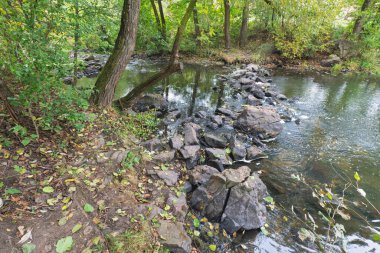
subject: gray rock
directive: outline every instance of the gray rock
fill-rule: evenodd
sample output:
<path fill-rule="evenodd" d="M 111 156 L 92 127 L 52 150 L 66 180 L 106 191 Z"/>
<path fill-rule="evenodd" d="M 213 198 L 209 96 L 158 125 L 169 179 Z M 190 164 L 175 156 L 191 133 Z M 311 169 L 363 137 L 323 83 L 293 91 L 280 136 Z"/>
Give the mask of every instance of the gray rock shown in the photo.
<path fill-rule="evenodd" d="M 262 105 L 262 101 L 258 99 L 252 95 L 248 95 L 247 100 L 247 104 L 253 106 L 260 106 Z"/>
<path fill-rule="evenodd" d="M 165 118 L 166 121 L 169 122 L 173 122 L 180 118 L 181 116 L 181 112 L 179 110 L 175 110 L 170 112 L 169 112 L 167 116 Z"/>
<path fill-rule="evenodd" d="M 250 230 L 260 228 L 265 224 L 267 212 L 265 205 L 263 202 L 263 198 L 268 195 L 266 187 L 259 177 L 257 173 L 255 173 L 245 181 L 233 187 L 230 192 L 229 198 L 221 219 L 221 225 L 227 232 L 231 234 L 239 230 Z"/>
<path fill-rule="evenodd" d="M 253 96 L 257 98 L 258 99 L 264 99 L 265 97 L 265 93 L 261 90 L 256 90 L 258 89 L 252 91 Z"/>
<path fill-rule="evenodd" d="M 162 141 L 157 138 L 152 138 L 154 139 L 148 140 L 146 141 L 141 143 L 141 147 L 142 146 L 145 148 L 149 151 L 153 151 L 160 150 L 163 146 Z"/>
<path fill-rule="evenodd" d="M 216 168 L 206 165 L 199 165 L 189 172 L 189 179 L 191 184 L 196 185 L 201 185 L 207 182 L 209 182 L 208 181 L 212 175 L 219 173 L 219 172 Z"/>
<path fill-rule="evenodd" d="M 212 176 L 206 185 L 198 187 L 193 193 L 190 201 L 190 205 L 196 210 L 200 212 L 202 216 L 206 216 L 209 220 L 215 222 L 219 221 L 223 212 L 224 204 L 226 200 L 228 193 L 228 189 L 226 186 L 226 178 L 220 173 Z"/>
<path fill-rule="evenodd" d="M 242 182 L 247 179 L 250 175 L 251 174 L 251 170 L 250 168 L 246 166 L 242 166 L 237 169 L 228 169 L 223 171 L 222 174 L 226 179 L 226 187 L 229 188 L 230 188 Z"/>
<path fill-rule="evenodd" d="M 276 97 L 280 100 L 284 100 L 282 101 L 287 100 L 287 97 L 286 96 L 282 94 L 278 94 Z"/>
<path fill-rule="evenodd" d="M 329 56 L 328 59 L 326 59 L 322 60 L 320 64 L 321 64 L 321 66 L 327 67 L 331 67 L 335 65 L 335 64 L 339 64 L 341 61 L 341 59 L 336 55 L 333 54 Z"/>
<path fill-rule="evenodd" d="M 235 120 L 236 118 L 237 120 L 237 116 L 236 113 L 228 109 L 224 108 L 217 108 L 216 111 L 216 113 L 224 115 L 231 118 Z"/>
<path fill-rule="evenodd" d="M 240 78 L 239 81 L 242 85 L 245 85 L 254 83 L 254 81 L 248 78 L 242 77 L 244 78 Z"/>
<path fill-rule="evenodd" d="M 154 160 L 161 163 L 167 163 L 173 161 L 175 157 L 175 150 L 170 150 L 172 151 L 168 151 L 160 153 L 154 156 L 153 159 Z"/>
<path fill-rule="evenodd" d="M 242 160 L 245 159 L 246 155 L 246 148 L 243 142 L 242 142 L 238 140 L 234 139 L 231 144 L 232 154 L 233 159 L 236 161 Z"/>
<path fill-rule="evenodd" d="M 246 159 L 249 160 L 255 160 L 261 158 L 263 154 L 263 151 L 259 148 L 256 146 L 252 146 L 248 148 L 247 149 L 247 154 Z"/>
<path fill-rule="evenodd" d="M 141 98 L 134 104 L 132 105 L 132 109 L 136 112 L 143 112 L 155 109 L 161 112 L 166 112 L 168 109 L 168 103 L 166 99 L 160 95 L 156 94 L 149 94 L 145 95 Z"/>
<path fill-rule="evenodd" d="M 259 65 L 255 64 L 251 64 L 247 65 L 246 69 L 250 71 L 257 72 L 259 69 Z"/>
<path fill-rule="evenodd" d="M 231 158 L 227 155 L 225 150 L 224 149 L 210 148 L 206 148 L 205 150 L 208 158 L 211 160 L 216 160 L 220 161 L 223 165 L 231 165 L 232 163 L 232 162 Z"/>
<path fill-rule="evenodd" d="M 181 154 L 184 159 L 188 159 L 196 155 L 200 150 L 200 146 L 198 145 L 191 145 L 187 146 L 184 146 L 180 151 Z"/>
<path fill-rule="evenodd" d="M 262 77 L 256 77 L 256 82 L 258 82 L 265 83 L 266 81 L 266 79 Z"/>
<path fill-rule="evenodd" d="M 156 172 L 157 176 L 163 180 L 169 186 L 174 186 L 177 182 L 179 177 L 179 173 L 175 171 L 171 170 L 161 171 L 163 170 L 157 170 Z"/>
<path fill-rule="evenodd" d="M 158 233 L 160 237 L 162 240 L 163 245 L 168 248 L 170 252 L 177 253 L 187 253 L 191 252 L 191 239 L 187 234 L 184 228 L 184 224 L 179 222 L 176 222 L 165 220 L 161 221 L 160 222 L 160 226 L 158 229 Z"/>
<path fill-rule="evenodd" d="M 244 132 L 249 134 L 261 136 L 264 138 L 272 138 L 277 136 L 282 131 L 283 127 L 280 116 L 274 109 L 267 108 L 258 106 L 260 107 L 247 106 L 244 110 L 239 116 L 237 120 L 234 125 L 236 129 L 238 129 Z"/>
<path fill-rule="evenodd" d="M 210 118 L 212 122 L 218 125 L 218 126 L 222 126 L 223 124 L 223 120 L 221 116 L 217 115 L 212 115 Z"/>
<path fill-rule="evenodd" d="M 207 133 L 204 135 L 204 139 L 206 143 L 209 147 L 218 148 L 223 148 L 227 147 L 228 143 L 227 139 L 222 135 L 218 134 L 211 133 Z"/>
<path fill-rule="evenodd" d="M 194 116 L 197 118 L 199 118 L 203 119 L 207 117 L 207 112 L 203 111 L 199 111 L 197 112 L 196 112 Z"/>
<path fill-rule="evenodd" d="M 199 141 L 197 135 L 197 131 L 193 124 L 187 123 L 184 127 L 184 139 L 185 145 L 195 145 L 199 144 Z"/>
<path fill-rule="evenodd" d="M 172 208 L 171 210 L 176 217 L 178 221 L 184 221 L 186 215 L 188 211 L 188 207 L 186 199 L 186 194 L 182 193 L 179 197 L 174 196 L 173 194 L 169 194 L 169 196 L 166 202 L 168 206 L 169 204 Z"/>
<path fill-rule="evenodd" d="M 241 69 L 239 70 L 237 70 L 233 72 L 230 76 L 233 78 L 235 78 L 235 79 L 240 77 L 244 75 L 246 75 L 244 74 L 248 71 Z"/>
<path fill-rule="evenodd" d="M 183 139 L 182 141 L 182 136 L 180 135 L 174 135 L 171 139 L 170 137 L 169 143 L 170 147 L 176 150 L 178 150 L 182 148 L 184 144 Z"/>
<path fill-rule="evenodd" d="M 186 193 L 190 193 L 193 189 L 193 188 L 192 184 L 188 181 L 185 181 L 183 188 L 182 186 L 182 191 Z"/>

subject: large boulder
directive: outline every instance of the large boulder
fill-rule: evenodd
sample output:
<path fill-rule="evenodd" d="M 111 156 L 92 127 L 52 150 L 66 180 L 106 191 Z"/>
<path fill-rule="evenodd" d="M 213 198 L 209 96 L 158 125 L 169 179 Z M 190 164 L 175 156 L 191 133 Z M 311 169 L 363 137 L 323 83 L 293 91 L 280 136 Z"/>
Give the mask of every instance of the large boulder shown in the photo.
<path fill-rule="evenodd" d="M 218 134 L 209 132 L 204 134 L 204 139 L 206 143 L 209 147 L 218 148 L 226 148 L 228 144 L 228 141 L 226 137 L 220 134 Z"/>
<path fill-rule="evenodd" d="M 185 145 L 198 145 L 199 143 L 197 132 L 197 127 L 196 129 L 195 124 L 190 123 L 186 123 L 184 127 L 184 139 Z"/>
<path fill-rule="evenodd" d="M 189 179 L 192 185 L 201 185 L 205 183 L 210 179 L 212 175 L 219 173 L 219 172 L 216 168 L 206 165 L 199 165 L 189 172 Z"/>
<path fill-rule="evenodd" d="M 225 149 L 209 148 L 205 148 L 206 154 L 209 160 L 220 161 L 221 164 L 226 165 L 230 165 L 232 164 L 232 160 L 226 152 L 226 150 Z"/>
<path fill-rule="evenodd" d="M 136 112 L 144 112 L 155 109 L 161 112 L 167 112 L 168 108 L 168 103 L 166 99 L 160 95 L 156 94 L 149 94 L 145 95 L 136 102 L 136 103 L 132 105 L 132 109 Z"/>
<path fill-rule="evenodd" d="M 157 231 L 159 235 L 162 240 L 163 245 L 168 248 L 170 252 L 177 253 L 191 253 L 191 238 L 187 234 L 184 228 L 184 224 L 179 222 L 174 222 L 166 220 L 162 220 L 164 221 L 160 221 L 160 226 Z"/>
<path fill-rule="evenodd" d="M 257 229 L 261 227 L 265 224 L 267 212 L 263 198 L 268 195 L 266 186 L 259 177 L 257 173 L 255 173 L 245 181 L 238 184 L 232 188 L 224 211 L 221 220 L 221 226 L 230 234 L 240 230 L 248 230 Z"/>
<path fill-rule="evenodd" d="M 258 136 L 263 139 L 275 137 L 282 132 L 283 127 L 280 116 L 274 109 L 258 106 L 247 106 L 244 110 L 239 116 L 234 124 L 235 128 L 249 134 Z"/>

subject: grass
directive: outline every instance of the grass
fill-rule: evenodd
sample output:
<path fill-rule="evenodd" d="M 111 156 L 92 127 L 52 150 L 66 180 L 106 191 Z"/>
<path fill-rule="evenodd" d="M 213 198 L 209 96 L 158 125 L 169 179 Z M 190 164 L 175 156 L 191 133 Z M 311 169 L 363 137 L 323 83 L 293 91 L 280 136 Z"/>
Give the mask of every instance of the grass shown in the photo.
<path fill-rule="evenodd" d="M 150 138 L 157 131 L 160 120 L 156 117 L 156 113 L 153 111 L 149 111 L 151 112 L 138 113 L 134 115 L 129 115 L 125 117 L 124 126 L 125 126 L 123 130 L 119 131 L 119 133 L 118 133 L 120 137 L 126 137 L 132 134 L 133 135 L 140 138 L 145 140 Z"/>

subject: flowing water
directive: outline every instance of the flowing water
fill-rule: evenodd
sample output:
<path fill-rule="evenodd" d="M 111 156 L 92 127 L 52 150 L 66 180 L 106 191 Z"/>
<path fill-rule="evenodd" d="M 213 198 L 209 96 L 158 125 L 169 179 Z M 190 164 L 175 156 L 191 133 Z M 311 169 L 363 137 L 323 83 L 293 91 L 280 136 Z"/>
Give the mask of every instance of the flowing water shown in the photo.
<path fill-rule="evenodd" d="M 294 117 L 300 119 L 299 125 L 295 121 L 284 123 L 284 130 L 276 140 L 269 144 L 269 158 L 251 163 L 252 170 L 263 170 L 263 179 L 268 186 L 276 204 L 268 220 L 270 235 L 265 237 L 262 233 L 246 233 L 236 244 L 245 247 L 247 252 L 314 252 L 311 245 L 298 239 L 298 231 L 304 226 L 305 220 L 314 220 L 321 234 L 325 234 L 327 226 L 317 211 L 322 211 L 317 199 L 312 196 L 311 188 L 320 187 L 324 189 L 328 184 L 334 198 L 341 196 L 345 185 L 350 181 L 355 184 L 354 175 L 357 171 L 361 178 L 357 187 L 364 190 L 367 198 L 374 207 L 380 210 L 380 79 L 370 79 L 358 76 L 334 76 L 317 73 L 300 74 L 296 73 L 276 72 L 273 76 L 273 82 L 281 92 L 291 99 L 287 106 L 293 113 Z M 236 109 L 241 108 L 241 96 L 218 80 L 219 75 L 231 72 L 233 70 L 219 66 L 195 65 L 186 65 L 183 72 L 174 74 L 151 89 L 152 92 L 160 93 L 169 100 L 171 108 L 179 108 L 185 117 L 201 110 L 212 111 L 225 104 Z M 337 215 L 336 221 L 344 225 L 346 232 L 346 252 L 380 252 L 380 245 L 371 240 L 374 230 L 380 230 L 380 216 L 356 190 L 352 187 L 344 192 L 344 197 L 352 210 L 347 212 L 352 217 L 348 221 Z M 164 63 L 135 60 L 127 67 L 115 94 L 118 98 L 124 96 L 135 85 L 141 82 L 164 66 Z M 80 84 L 90 83 L 95 81 L 88 79 L 81 79 Z M 360 217 L 365 217 L 369 223 L 364 222 Z M 326 252 L 335 251 L 331 246 Z M 296 179 L 301 177 L 306 184 Z"/>

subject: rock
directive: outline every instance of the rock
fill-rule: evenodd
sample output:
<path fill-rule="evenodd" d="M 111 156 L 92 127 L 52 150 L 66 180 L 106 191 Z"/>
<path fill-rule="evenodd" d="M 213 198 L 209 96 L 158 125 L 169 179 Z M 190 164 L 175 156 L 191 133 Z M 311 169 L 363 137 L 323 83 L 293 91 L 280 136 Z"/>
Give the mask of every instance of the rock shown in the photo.
<path fill-rule="evenodd" d="M 239 116 L 237 120 L 234 125 L 236 129 L 238 129 L 246 133 L 253 135 L 259 135 L 265 138 L 272 138 L 277 136 L 282 131 L 283 127 L 280 116 L 274 109 L 267 108 L 259 106 L 257 107 L 247 106 L 244 110 Z"/>
<path fill-rule="evenodd" d="M 170 137 L 169 143 L 170 147 L 176 150 L 178 150 L 182 148 L 184 144 L 184 143 L 181 136 L 176 134 L 177 135 L 174 135 L 171 139 Z"/>
<path fill-rule="evenodd" d="M 227 155 L 225 150 L 224 149 L 210 148 L 206 148 L 205 150 L 207 155 L 210 160 L 215 160 L 219 161 L 224 165 L 231 165 L 232 163 L 231 158 Z"/>
<path fill-rule="evenodd" d="M 94 55 L 91 55 L 87 56 L 85 59 L 84 57 L 84 61 L 91 61 L 95 60 L 95 56 Z"/>
<path fill-rule="evenodd" d="M 188 181 L 185 181 L 183 188 L 182 186 L 182 191 L 186 193 L 190 193 L 193 189 L 193 188 L 192 184 Z"/>
<path fill-rule="evenodd" d="M 117 163 L 121 163 L 127 156 L 129 151 L 123 150 L 120 150 L 116 151 L 112 154 L 111 159 L 112 160 Z"/>
<path fill-rule="evenodd" d="M 258 99 L 252 95 L 248 95 L 247 100 L 247 104 L 253 106 L 260 106 L 262 105 L 262 101 Z"/>
<path fill-rule="evenodd" d="M 251 173 L 251 169 L 250 168 L 246 166 L 242 166 L 237 169 L 228 169 L 223 171 L 222 174 L 226 179 L 226 184 L 227 188 L 230 188 L 242 182 L 249 177 Z"/>
<path fill-rule="evenodd" d="M 170 112 L 169 112 L 167 116 L 165 118 L 166 121 L 169 122 L 173 122 L 180 118 L 181 116 L 181 112 L 179 110 L 175 110 Z"/>
<path fill-rule="evenodd" d="M 266 81 L 267 80 L 262 77 L 256 77 L 256 80 L 254 81 L 258 82 L 265 83 Z"/>
<path fill-rule="evenodd" d="M 276 97 L 280 100 L 284 100 L 282 101 L 287 100 L 287 97 L 286 96 L 282 94 L 278 94 Z"/>
<path fill-rule="evenodd" d="M 141 147 L 142 146 L 148 150 L 149 151 L 155 151 L 160 150 L 163 146 L 162 141 L 157 138 L 152 138 L 154 139 L 148 140 L 146 141 L 141 143 Z"/>
<path fill-rule="evenodd" d="M 255 98 L 260 99 L 264 99 L 265 97 L 265 93 L 261 90 L 256 90 L 258 89 L 254 90 L 253 89 L 252 93 Z"/>
<path fill-rule="evenodd" d="M 170 250 L 170 252 L 177 253 L 191 253 L 191 238 L 187 234 L 184 228 L 184 224 L 179 222 L 175 222 L 166 220 L 162 220 L 158 229 L 158 234 L 162 240 L 162 244 Z"/>
<path fill-rule="evenodd" d="M 211 176 L 219 172 L 216 168 L 206 165 L 199 165 L 189 172 L 189 179 L 191 184 L 196 185 L 201 185 L 205 183 L 209 180 Z"/>
<path fill-rule="evenodd" d="M 199 187 L 193 192 L 190 202 L 190 205 L 196 210 L 200 212 L 202 216 L 206 216 L 210 221 L 218 222 L 220 219 L 223 212 L 224 204 L 226 200 L 228 193 L 228 189 L 226 186 L 226 178 L 220 173 L 212 176 L 211 177 L 207 184 Z"/>
<path fill-rule="evenodd" d="M 161 112 L 167 112 L 168 108 L 168 103 L 166 99 L 160 95 L 158 94 L 149 94 L 145 95 L 141 98 L 134 104 L 132 105 L 132 109 L 136 112 L 144 112 L 155 109 Z"/>
<path fill-rule="evenodd" d="M 197 118 L 203 119 L 207 117 L 207 112 L 203 111 L 200 111 L 196 112 L 194 116 Z"/>
<path fill-rule="evenodd" d="M 175 157 L 175 150 L 170 150 L 172 151 L 163 152 L 158 154 L 153 157 L 153 160 L 157 161 L 161 163 L 167 163 L 173 161 Z"/>
<path fill-rule="evenodd" d="M 232 154 L 233 159 L 236 161 L 244 160 L 246 156 L 246 149 L 244 143 L 238 140 L 234 139 L 231 144 Z"/>
<path fill-rule="evenodd" d="M 246 159 L 249 160 L 255 160 L 261 158 L 261 157 L 263 153 L 263 151 L 259 148 L 255 146 L 252 146 L 246 149 L 247 154 Z"/>
<path fill-rule="evenodd" d="M 183 158 L 186 159 L 191 158 L 191 157 L 196 155 L 200 150 L 200 146 L 198 145 L 187 145 L 189 146 L 184 146 L 181 150 L 180 148 L 180 152 Z"/>
<path fill-rule="evenodd" d="M 246 75 L 244 74 L 248 71 L 241 69 L 234 71 L 230 76 L 233 78 L 237 79 L 238 78 L 244 75 Z"/>
<path fill-rule="evenodd" d="M 163 170 L 159 170 L 157 171 L 156 172 L 157 176 L 163 180 L 169 186 L 173 186 L 177 183 L 179 175 L 179 173 L 175 171 L 171 170 L 161 171 Z"/>
<path fill-rule="evenodd" d="M 186 123 L 184 127 L 184 141 L 185 145 L 198 145 L 199 143 L 199 141 L 197 135 L 197 131 L 195 127 L 194 128 L 194 124 Z"/>
<path fill-rule="evenodd" d="M 224 165 L 220 162 L 222 161 L 216 160 L 207 160 L 206 163 L 207 165 L 215 168 L 220 172 L 224 171 Z"/>
<path fill-rule="evenodd" d="M 74 78 L 75 77 L 69 76 L 67 78 L 66 76 L 63 80 L 64 83 L 68 85 L 73 85 L 75 81 Z"/>
<path fill-rule="evenodd" d="M 257 72 L 259 69 L 259 65 L 255 64 L 250 64 L 245 68 L 250 71 Z"/>
<path fill-rule="evenodd" d="M 223 120 L 221 116 L 217 115 L 213 115 L 211 116 L 210 117 L 211 121 L 219 126 L 222 126 L 223 124 Z"/>
<path fill-rule="evenodd" d="M 236 113 L 228 109 L 224 108 L 217 108 L 216 111 L 216 113 L 224 115 L 231 118 L 235 120 L 236 118 L 237 120 L 237 116 Z"/>
<path fill-rule="evenodd" d="M 227 147 L 228 143 L 227 139 L 222 135 L 219 134 L 207 133 L 204 135 L 204 139 L 206 143 L 209 147 L 218 148 L 223 148 Z"/>
<path fill-rule="evenodd" d="M 335 64 L 339 64 L 341 61 L 341 59 L 336 55 L 333 54 L 329 56 L 328 59 L 326 59 L 322 60 L 320 64 L 322 65 L 320 66 L 327 67 L 331 67 L 335 65 Z"/>
<path fill-rule="evenodd" d="M 169 196 L 166 202 L 168 206 L 169 205 L 173 207 L 172 208 L 171 210 L 176 217 L 179 221 L 183 222 L 187 213 L 188 209 L 188 207 L 186 199 L 186 194 L 182 193 L 179 197 L 174 196 L 173 194 L 169 194 Z"/>
<path fill-rule="evenodd" d="M 242 77 L 244 78 L 239 79 L 240 84 L 245 85 L 251 84 L 255 82 L 254 81 L 248 78 Z"/>
<path fill-rule="evenodd" d="M 257 173 L 252 174 L 246 181 L 238 184 L 231 189 L 227 204 L 221 219 L 221 225 L 227 232 L 231 234 L 239 230 L 250 230 L 260 228 L 265 224 L 267 212 L 263 198 L 268 195 L 266 187 L 259 177 Z"/>

